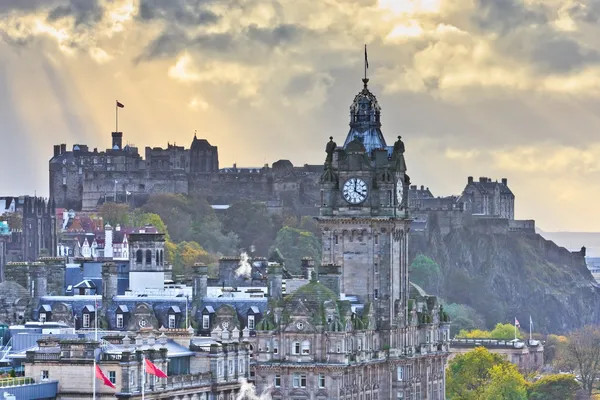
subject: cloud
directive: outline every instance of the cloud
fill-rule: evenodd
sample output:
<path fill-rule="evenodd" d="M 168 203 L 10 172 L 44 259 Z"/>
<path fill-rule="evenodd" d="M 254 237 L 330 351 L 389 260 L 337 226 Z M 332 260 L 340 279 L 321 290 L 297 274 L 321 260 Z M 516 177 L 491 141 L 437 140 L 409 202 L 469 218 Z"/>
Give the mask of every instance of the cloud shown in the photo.
<path fill-rule="evenodd" d="M 55 141 L 72 141 L 83 133 L 92 147 L 103 147 L 113 126 L 114 98 L 127 102 L 127 109 L 118 117 L 128 140 L 139 145 L 165 145 L 164 141 L 188 143 L 202 116 L 202 130 L 197 133 L 219 146 L 221 164 L 259 165 L 285 157 L 297 164 L 322 162 L 322 147 L 331 134 L 340 144 L 347 132 L 349 102 L 362 87 L 363 45 L 368 43 L 370 87 L 381 103 L 384 134 L 391 140 L 400 133 L 406 140 L 412 178 L 426 184 L 439 195 L 456 193 L 468 175 L 508 175 L 522 199 L 523 209 L 536 214 L 536 205 L 558 189 L 546 189 L 538 182 L 556 181 L 555 187 L 564 187 L 573 175 L 579 180 L 571 186 L 582 190 L 584 180 L 598 178 L 594 161 L 600 154 L 596 141 L 600 100 L 600 3 L 575 0 L 336 0 L 309 2 L 282 0 L 46 0 L 6 0 L 0 2 L 0 64 L 12 83 L 11 91 L 0 91 L 0 102 L 16 104 L 9 130 L 0 126 L 0 133 L 30 137 L 32 144 L 43 129 L 51 130 Z M 18 99 L 24 93 L 36 93 L 40 99 L 31 105 Z M 43 167 L 36 178 L 44 188 L 48 179 Z M 11 164 L 31 156 L 14 154 Z M 527 176 L 537 176 L 536 184 L 526 184 Z M 26 180 L 20 179 L 10 184 L 20 189 Z M 39 148 L 42 160 L 52 148 Z M 543 218 L 559 220 L 553 213 Z"/>

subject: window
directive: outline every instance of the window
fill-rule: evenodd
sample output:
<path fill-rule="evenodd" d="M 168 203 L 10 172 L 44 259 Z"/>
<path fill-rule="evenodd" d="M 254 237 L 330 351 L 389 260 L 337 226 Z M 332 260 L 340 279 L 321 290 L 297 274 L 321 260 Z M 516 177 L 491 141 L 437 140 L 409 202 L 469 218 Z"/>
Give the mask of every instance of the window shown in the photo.
<path fill-rule="evenodd" d="M 305 388 L 306 386 L 307 379 L 306 375 L 302 374 L 303 375 L 298 374 L 294 374 L 293 377 L 293 387 L 296 388 Z"/>
<path fill-rule="evenodd" d="M 117 314 L 116 317 L 116 322 L 117 328 L 123 328 L 124 324 L 124 321 L 123 314 Z"/>
<path fill-rule="evenodd" d="M 378 289 L 374 289 L 374 298 L 377 299 L 378 299 Z"/>
<path fill-rule="evenodd" d="M 234 374 L 233 360 L 229 360 L 228 363 L 228 369 L 227 373 L 230 375 Z"/>
<path fill-rule="evenodd" d="M 41 373 L 41 380 L 43 380 L 44 381 L 49 379 L 49 370 L 42 370 Z"/>
<path fill-rule="evenodd" d="M 403 381 L 404 373 L 403 368 L 404 367 L 400 366 L 398 367 L 397 368 L 397 381 Z"/>
<path fill-rule="evenodd" d="M 133 392 L 135 389 L 135 375 L 133 372 L 130 376 L 130 387 Z"/>
<path fill-rule="evenodd" d="M 248 318 L 248 329 L 253 330 L 255 329 L 255 316 L 253 315 L 249 315 Z"/>
<path fill-rule="evenodd" d="M 43 322 L 42 323 L 46 322 L 46 313 L 40 313 L 39 318 L 39 322 Z"/>
<path fill-rule="evenodd" d="M 296 354 L 294 355 L 300 354 L 300 342 L 293 342 L 292 349 L 292 354 Z"/>
<path fill-rule="evenodd" d="M 399 400 L 404 399 L 404 396 L 403 391 L 399 391 L 398 393 L 397 391 L 397 400 Z"/>
<path fill-rule="evenodd" d="M 278 354 L 278 341 L 276 338 L 273 342 L 273 352 L 274 354 Z"/>
<path fill-rule="evenodd" d="M 306 340 L 302 342 L 302 354 L 304 354 L 305 355 L 310 353 L 310 341 Z"/>
<path fill-rule="evenodd" d="M 151 264 L 152 262 L 152 251 L 148 249 L 147 251 L 146 249 L 146 264 Z"/>
<path fill-rule="evenodd" d="M 337 246 L 338 242 L 338 235 L 335 235 L 334 238 L 335 243 Z"/>
<path fill-rule="evenodd" d="M 430 343 L 430 334 L 428 331 L 426 334 L 426 343 Z"/>
<path fill-rule="evenodd" d="M 112 384 L 116 384 L 116 371 L 109 371 L 109 379 Z"/>
<path fill-rule="evenodd" d="M 275 375 L 274 384 L 275 387 L 277 388 L 281 387 L 281 376 L 279 375 Z"/>
<path fill-rule="evenodd" d="M 222 363 L 223 362 L 219 361 L 217 363 L 217 376 L 222 376 L 223 374 L 223 370 Z"/>
<path fill-rule="evenodd" d="M 319 376 L 319 380 L 318 382 L 319 388 L 325 388 L 325 376 L 324 374 L 320 374 Z"/>
<path fill-rule="evenodd" d="M 239 359 L 238 362 L 238 373 L 240 374 L 244 374 L 244 361 L 243 359 Z"/>
<path fill-rule="evenodd" d="M 83 328 L 89 328 L 90 326 L 90 315 L 88 313 L 84 313 L 83 316 L 82 322 Z"/>
<path fill-rule="evenodd" d="M 210 316 L 208 315 L 203 315 L 202 320 L 202 329 L 209 329 L 210 325 Z"/>
<path fill-rule="evenodd" d="M 136 253 L 136 263 L 142 263 L 143 261 L 143 255 L 142 250 L 137 250 Z"/>
<path fill-rule="evenodd" d="M 176 324 L 176 319 L 174 314 L 172 314 L 168 316 L 168 325 L 169 329 L 174 329 Z"/>

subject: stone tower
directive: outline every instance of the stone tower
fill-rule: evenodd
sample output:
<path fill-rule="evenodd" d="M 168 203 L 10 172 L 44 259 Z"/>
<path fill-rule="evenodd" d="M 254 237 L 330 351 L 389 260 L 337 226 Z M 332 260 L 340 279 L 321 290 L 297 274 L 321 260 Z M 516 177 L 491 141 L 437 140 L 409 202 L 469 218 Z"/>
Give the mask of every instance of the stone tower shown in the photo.
<path fill-rule="evenodd" d="M 56 256 L 57 246 L 55 204 L 53 200 L 47 202 L 41 198 L 28 196 L 24 198 L 23 209 L 23 246 L 22 244 L 23 261 L 27 261 L 31 262 L 35 261 L 41 256 Z"/>
<path fill-rule="evenodd" d="M 337 147 L 332 139 L 326 148 L 328 155 L 321 180 L 322 202 L 318 220 L 322 229 L 323 241 L 322 255 L 324 264 L 340 265 L 342 269 L 341 290 L 344 294 L 357 296 L 361 302 L 373 304 L 379 329 L 389 329 L 400 325 L 405 321 L 408 289 L 407 250 L 407 236 L 410 224 L 406 207 L 405 194 L 409 183 L 404 160 L 404 146 L 400 139 L 393 147 L 388 147 L 380 129 L 380 108 L 376 98 L 367 87 L 368 79 L 364 79 L 364 89 L 355 97 L 351 107 L 350 129 L 343 147 Z"/>
<path fill-rule="evenodd" d="M 165 245 L 165 235 L 162 233 L 134 233 L 129 236 L 129 252 L 130 258 L 129 289 L 136 293 L 143 293 L 148 291 L 163 290 L 165 277 L 164 259 Z"/>

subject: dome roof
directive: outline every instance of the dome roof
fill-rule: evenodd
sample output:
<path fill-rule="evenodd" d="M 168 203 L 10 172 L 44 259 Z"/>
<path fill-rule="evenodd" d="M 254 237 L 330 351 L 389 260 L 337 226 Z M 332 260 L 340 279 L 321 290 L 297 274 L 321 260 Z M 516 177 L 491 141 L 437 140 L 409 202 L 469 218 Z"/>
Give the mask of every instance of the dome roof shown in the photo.
<path fill-rule="evenodd" d="M 324 303 L 329 301 L 334 303 L 338 301 L 338 296 L 330 289 L 318 282 L 312 281 L 296 290 L 296 291 L 286 298 L 286 302 L 289 304 L 295 304 L 296 302 L 300 302 L 309 310 L 320 310 Z"/>

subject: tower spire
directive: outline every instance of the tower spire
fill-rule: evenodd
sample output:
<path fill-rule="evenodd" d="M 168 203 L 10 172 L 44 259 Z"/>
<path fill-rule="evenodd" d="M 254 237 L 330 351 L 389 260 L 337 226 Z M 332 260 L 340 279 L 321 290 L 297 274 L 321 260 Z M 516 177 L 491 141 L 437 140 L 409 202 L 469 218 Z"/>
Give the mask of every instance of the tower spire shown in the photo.
<path fill-rule="evenodd" d="M 367 89 L 367 85 L 369 80 L 367 77 L 367 71 L 369 67 L 367 50 L 367 46 L 365 43 L 364 58 L 364 79 L 363 77 L 364 88 Z"/>

